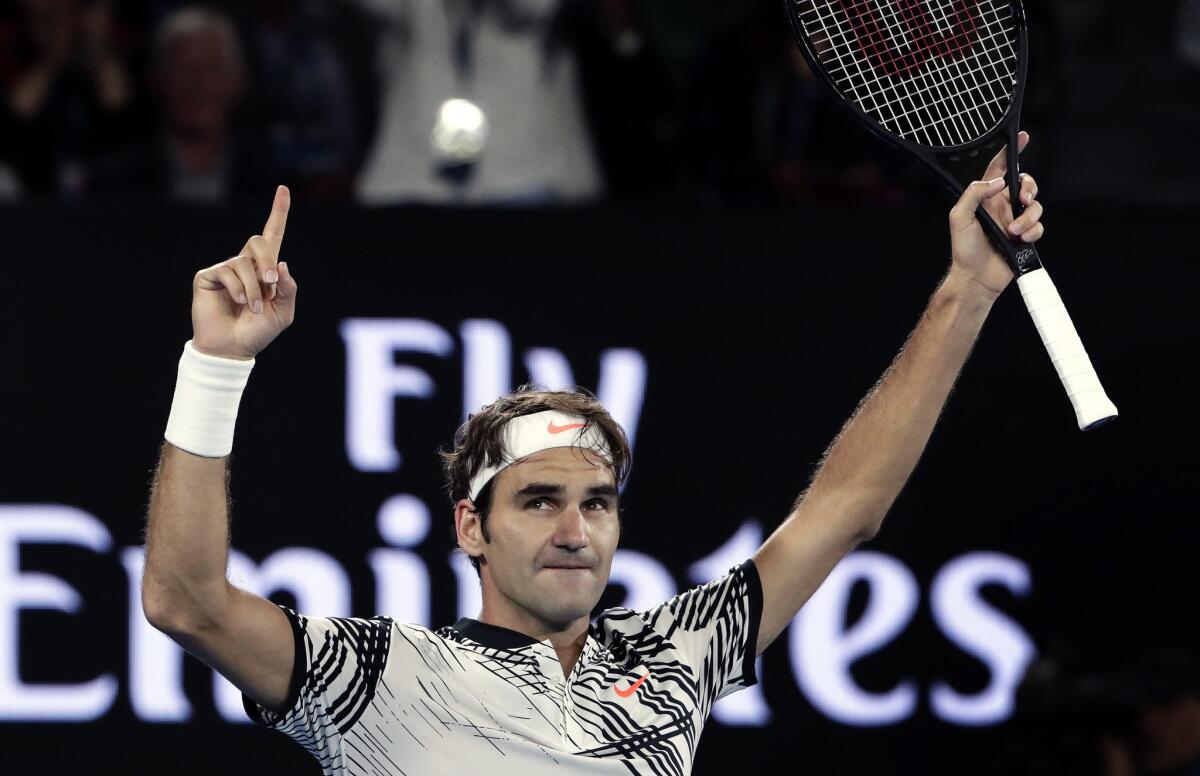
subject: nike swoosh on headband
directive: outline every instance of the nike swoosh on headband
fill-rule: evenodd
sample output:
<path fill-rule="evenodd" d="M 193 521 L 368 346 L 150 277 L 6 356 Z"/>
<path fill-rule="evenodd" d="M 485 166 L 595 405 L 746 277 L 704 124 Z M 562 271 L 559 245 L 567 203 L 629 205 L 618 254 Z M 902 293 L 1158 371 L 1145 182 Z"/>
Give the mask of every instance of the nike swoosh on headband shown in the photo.
<path fill-rule="evenodd" d="M 552 419 L 548 424 L 547 429 L 549 433 L 554 434 L 562 433 L 568 430 L 586 427 L 587 423 L 565 424 L 567 425 L 557 426 Z"/>
<path fill-rule="evenodd" d="M 499 460 L 493 461 L 482 467 L 470 478 L 467 497 L 474 500 L 486 484 L 500 471 L 512 463 L 543 450 L 562 447 L 576 447 L 594 452 L 605 461 L 611 464 L 613 455 L 600 428 L 583 416 L 551 409 L 512 418 L 506 422 L 500 432 L 503 453 Z M 569 430 L 576 430 L 577 434 L 563 435 Z"/>

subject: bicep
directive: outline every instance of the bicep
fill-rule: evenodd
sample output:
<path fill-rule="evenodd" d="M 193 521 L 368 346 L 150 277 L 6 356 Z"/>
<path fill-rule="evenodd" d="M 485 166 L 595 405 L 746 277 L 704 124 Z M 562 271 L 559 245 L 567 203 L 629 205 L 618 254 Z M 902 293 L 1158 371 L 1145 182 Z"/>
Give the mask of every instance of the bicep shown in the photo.
<path fill-rule="evenodd" d="M 220 615 L 209 626 L 176 639 L 190 652 L 223 675 L 246 695 L 267 709 L 282 710 L 287 703 L 296 661 L 296 639 L 292 625 L 279 607 L 261 596 L 230 586 L 228 599 Z"/>
<path fill-rule="evenodd" d="M 757 653 L 763 652 L 787 626 L 802 606 L 820 586 L 840 560 L 860 543 L 863 537 L 847 532 L 841 521 L 822 519 L 821 509 L 801 505 L 759 549 L 753 557 L 759 572 L 763 596 L 763 606 L 756 647 Z"/>

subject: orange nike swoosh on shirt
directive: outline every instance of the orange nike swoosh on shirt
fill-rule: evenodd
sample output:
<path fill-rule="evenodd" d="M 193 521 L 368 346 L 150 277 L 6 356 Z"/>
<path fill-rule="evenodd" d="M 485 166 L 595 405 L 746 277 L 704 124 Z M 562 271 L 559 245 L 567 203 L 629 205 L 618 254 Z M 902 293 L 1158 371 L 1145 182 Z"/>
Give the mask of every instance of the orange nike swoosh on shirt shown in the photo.
<path fill-rule="evenodd" d="M 581 428 L 587 425 L 586 423 L 569 424 L 561 426 L 556 426 L 553 420 L 551 420 L 548 425 L 548 430 L 550 434 L 558 434 L 573 429 Z"/>
<path fill-rule="evenodd" d="M 614 684 L 613 689 L 619 696 L 627 698 L 634 694 L 638 688 L 649 676 L 648 672 L 647 674 L 641 677 L 632 685 L 628 689 L 623 690 Z"/>

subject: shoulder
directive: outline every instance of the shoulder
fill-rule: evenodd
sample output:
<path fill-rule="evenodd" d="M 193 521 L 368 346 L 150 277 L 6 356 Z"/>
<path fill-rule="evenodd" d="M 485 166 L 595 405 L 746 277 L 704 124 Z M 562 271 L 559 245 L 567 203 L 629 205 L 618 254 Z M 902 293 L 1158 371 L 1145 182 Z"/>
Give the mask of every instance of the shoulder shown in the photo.
<path fill-rule="evenodd" d="M 619 651 L 623 644 L 637 645 L 654 633 L 654 613 L 662 607 L 640 612 L 624 607 L 613 607 L 603 611 L 593 621 L 589 630 L 589 636 L 606 648 Z"/>
<path fill-rule="evenodd" d="M 380 615 L 369 617 L 316 616 L 296 612 L 285 606 L 279 605 L 290 620 L 304 630 L 324 630 L 345 633 L 379 633 L 390 632 L 397 624 L 391 617 Z"/>
<path fill-rule="evenodd" d="M 450 625 L 439 627 L 435 629 L 422 625 L 395 621 L 387 618 L 392 628 L 392 638 L 393 650 L 403 651 L 410 654 L 415 653 L 425 657 L 432 657 L 450 650 L 457 650 L 464 647 L 465 637 Z"/>
<path fill-rule="evenodd" d="M 297 647 L 297 662 L 303 656 L 309 664 L 323 664 L 329 656 L 350 653 L 356 662 L 381 663 L 389 653 L 395 623 L 391 618 L 382 616 L 366 618 L 315 616 L 296 612 L 285 606 L 279 605 L 292 625 Z M 345 658 L 338 658 L 341 663 Z"/>
<path fill-rule="evenodd" d="M 653 607 L 639 611 L 621 607 L 607 609 L 597 617 L 593 625 L 594 637 L 601 641 L 615 633 L 634 635 L 646 629 L 657 629 L 670 633 L 680 626 L 689 629 L 705 627 L 728 610 L 748 607 L 753 611 L 761 610 L 761 584 L 757 569 L 751 559 L 728 570 L 727 574 L 712 581 L 694 586 Z"/>

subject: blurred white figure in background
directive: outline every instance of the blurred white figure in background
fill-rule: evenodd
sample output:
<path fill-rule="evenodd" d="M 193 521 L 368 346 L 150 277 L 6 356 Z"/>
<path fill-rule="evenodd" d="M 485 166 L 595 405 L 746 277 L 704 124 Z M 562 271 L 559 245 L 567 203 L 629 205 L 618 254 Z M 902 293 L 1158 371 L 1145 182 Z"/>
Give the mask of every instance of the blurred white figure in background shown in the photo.
<path fill-rule="evenodd" d="M 1184 0 L 1180 4 L 1177 12 L 1176 35 L 1177 50 L 1185 62 L 1192 67 L 1200 69 L 1200 0 Z"/>
<path fill-rule="evenodd" d="M 603 185 L 587 129 L 575 58 L 555 39 L 554 24 L 561 0 L 355 0 L 384 21 L 379 48 L 383 93 L 377 134 L 356 186 L 360 200 L 371 205 L 410 201 L 429 202 L 515 203 L 578 202 L 599 196 Z M 450 159 L 437 140 L 446 138 L 445 107 L 448 100 L 461 100 L 480 109 L 486 132 L 479 135 L 480 149 L 473 159 Z"/>
<path fill-rule="evenodd" d="M 21 188 L 18 176 L 9 168 L 0 163 L 0 203 L 17 201 L 21 195 Z"/>

